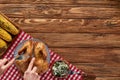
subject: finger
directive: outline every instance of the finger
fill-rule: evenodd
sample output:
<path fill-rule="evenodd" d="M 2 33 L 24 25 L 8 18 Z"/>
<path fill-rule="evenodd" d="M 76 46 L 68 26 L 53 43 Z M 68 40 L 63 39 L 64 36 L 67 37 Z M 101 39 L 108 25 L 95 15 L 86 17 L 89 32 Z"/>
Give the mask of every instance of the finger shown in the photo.
<path fill-rule="evenodd" d="M 32 71 L 34 74 L 37 70 L 37 67 L 34 67 Z"/>
<path fill-rule="evenodd" d="M 4 58 L 5 59 L 1 60 L 1 65 L 4 65 L 8 60 Z"/>
<path fill-rule="evenodd" d="M 9 62 L 3 67 L 6 69 L 12 65 L 14 63 L 15 59 L 14 57 L 10 62 Z"/>
<path fill-rule="evenodd" d="M 37 75 L 38 75 L 38 73 L 34 73 Z"/>
<path fill-rule="evenodd" d="M 35 58 L 32 58 L 32 59 L 28 67 L 27 71 L 31 71 L 35 60 Z"/>

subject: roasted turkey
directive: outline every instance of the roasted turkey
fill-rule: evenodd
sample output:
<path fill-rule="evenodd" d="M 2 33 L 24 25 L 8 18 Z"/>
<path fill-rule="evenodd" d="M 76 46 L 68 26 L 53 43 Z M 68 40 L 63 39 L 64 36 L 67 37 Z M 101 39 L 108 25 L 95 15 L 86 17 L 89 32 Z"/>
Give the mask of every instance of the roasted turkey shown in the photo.
<path fill-rule="evenodd" d="M 40 74 L 44 73 L 48 68 L 49 66 L 49 64 L 47 60 L 48 53 L 47 52 L 46 45 L 42 42 L 38 42 L 30 40 L 29 40 L 27 41 L 26 41 L 20 49 L 18 53 L 19 55 L 22 54 L 23 58 L 21 59 L 16 59 L 15 63 L 17 67 L 21 73 L 23 75 L 25 71 L 26 71 L 31 60 L 34 55 L 35 58 L 34 66 L 38 67 L 37 68 L 37 73 Z"/>

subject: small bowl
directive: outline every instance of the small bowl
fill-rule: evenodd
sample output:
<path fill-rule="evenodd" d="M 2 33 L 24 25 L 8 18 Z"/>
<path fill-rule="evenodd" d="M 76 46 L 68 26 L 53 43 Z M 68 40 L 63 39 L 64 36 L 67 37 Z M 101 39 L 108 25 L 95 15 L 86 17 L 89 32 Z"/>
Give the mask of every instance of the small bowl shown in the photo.
<path fill-rule="evenodd" d="M 52 65 L 52 73 L 55 77 L 60 78 L 66 78 L 69 74 L 69 72 L 70 70 L 67 62 L 63 60 L 57 60 L 59 61 L 55 61 Z"/>

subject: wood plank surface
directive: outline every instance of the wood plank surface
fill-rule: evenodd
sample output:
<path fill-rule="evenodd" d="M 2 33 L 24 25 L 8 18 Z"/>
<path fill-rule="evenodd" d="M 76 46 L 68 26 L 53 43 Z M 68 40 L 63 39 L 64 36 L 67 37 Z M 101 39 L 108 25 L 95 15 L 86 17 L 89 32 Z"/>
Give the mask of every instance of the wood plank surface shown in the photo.
<path fill-rule="evenodd" d="M 53 4 L 49 5 L 51 4 L 33 4 L 35 5 L 31 4 L 3 4 L 5 5 L 0 4 L 0 8 L 3 13 L 10 17 L 19 17 L 34 18 L 32 17 L 37 18 L 104 18 L 119 17 L 120 12 L 119 9 L 120 8 L 115 8 L 109 7 L 111 8 L 101 7 L 89 7 L 85 6 L 87 7 L 72 6 L 66 5 L 68 6 L 63 6 L 59 5 L 57 6 Z"/>
<path fill-rule="evenodd" d="M 94 0 L 90 1 L 91 0 L 10 0 L 12 1 L 6 0 L 0 0 L 0 3 L 3 4 L 27 4 L 25 3 L 29 4 L 27 3 L 32 4 L 36 4 L 45 3 L 43 4 L 47 3 L 52 4 L 52 3 L 57 4 L 75 4 L 75 5 L 79 4 L 83 5 L 84 4 L 88 4 L 88 5 L 92 4 L 96 5 L 95 4 L 99 5 L 97 4 L 103 5 L 101 4 L 106 5 L 115 4 L 119 4 L 120 1 L 118 0 L 113 0 L 115 1 L 111 0 L 97 0 L 99 1 Z"/>
<path fill-rule="evenodd" d="M 94 74 L 97 74 L 97 78 L 99 76 L 107 76 L 118 77 L 120 75 L 119 71 L 120 73 L 120 71 L 119 67 L 107 67 L 101 66 L 98 64 L 99 65 L 95 64 L 92 63 L 91 65 L 91 63 L 87 64 L 89 63 L 85 64 L 86 63 L 82 64 L 81 63 L 79 64 L 75 63 L 77 64 L 72 63 L 75 65 L 79 68 L 83 69 L 84 71 L 89 73 L 90 72 L 94 71 Z M 98 68 L 98 66 L 99 66 L 99 67 Z M 102 68 L 101 69 L 101 67 L 102 67 Z M 111 74 L 110 75 L 110 73 L 111 73 Z M 113 74 L 114 74 L 114 75 L 113 76 Z"/>
<path fill-rule="evenodd" d="M 97 77 L 96 80 L 120 80 L 120 77 Z"/>
<path fill-rule="evenodd" d="M 105 48 L 109 47 L 111 48 L 114 47 L 120 47 L 120 38 L 119 34 L 94 34 L 90 33 L 92 34 L 88 33 L 28 33 L 31 35 L 35 38 L 37 38 L 42 40 L 47 43 L 49 47 L 79 47 L 77 48 L 82 47 L 107 47 Z"/>
<path fill-rule="evenodd" d="M 108 48 L 110 49 L 106 48 L 49 48 L 51 49 L 55 52 L 62 56 L 68 61 L 74 63 L 97 63 L 95 64 L 99 63 L 98 64 L 100 63 L 101 66 L 110 67 L 120 67 L 120 64 L 117 63 L 120 63 L 120 56 L 119 52 L 120 52 L 119 48 Z"/>
<path fill-rule="evenodd" d="M 34 33 L 34 32 L 38 33 L 43 32 L 49 33 L 48 32 L 52 33 L 50 32 L 59 33 L 57 32 L 63 33 L 61 32 L 68 33 L 120 33 L 120 18 L 118 17 L 113 17 L 115 18 L 105 19 L 48 19 L 32 18 L 33 19 L 29 18 L 30 19 L 22 18 L 10 18 L 14 23 L 18 24 L 20 28 L 29 33 Z"/>
<path fill-rule="evenodd" d="M 120 80 L 120 27 L 120 0 L 0 0 L 0 11 L 10 18 L 14 23 L 18 24 L 18 26 L 26 32 L 34 37 L 42 40 L 47 44 L 49 48 L 76 66 L 84 71 L 89 74 L 95 74 L 96 76 L 96 80 Z M 87 79 L 85 80 L 93 80 L 91 75 L 91 77 L 87 77 Z"/>

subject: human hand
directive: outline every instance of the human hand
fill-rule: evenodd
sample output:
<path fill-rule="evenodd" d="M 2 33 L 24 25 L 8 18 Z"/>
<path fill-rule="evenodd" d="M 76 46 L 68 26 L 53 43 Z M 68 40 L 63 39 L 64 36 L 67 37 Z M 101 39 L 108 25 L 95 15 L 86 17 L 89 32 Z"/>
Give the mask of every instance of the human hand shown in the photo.
<path fill-rule="evenodd" d="M 40 78 L 38 74 L 37 72 L 36 74 L 37 68 L 38 67 L 33 67 L 34 62 L 35 60 L 35 58 L 33 58 L 30 63 L 27 70 L 25 71 L 24 75 L 23 79 L 24 77 L 24 80 L 39 80 Z"/>
<path fill-rule="evenodd" d="M 8 67 L 9 67 L 14 63 L 15 59 L 12 59 L 12 60 L 8 62 L 8 59 L 0 59 L 0 75 L 2 75 Z M 6 65 L 6 63 L 7 63 L 7 64 Z"/>

